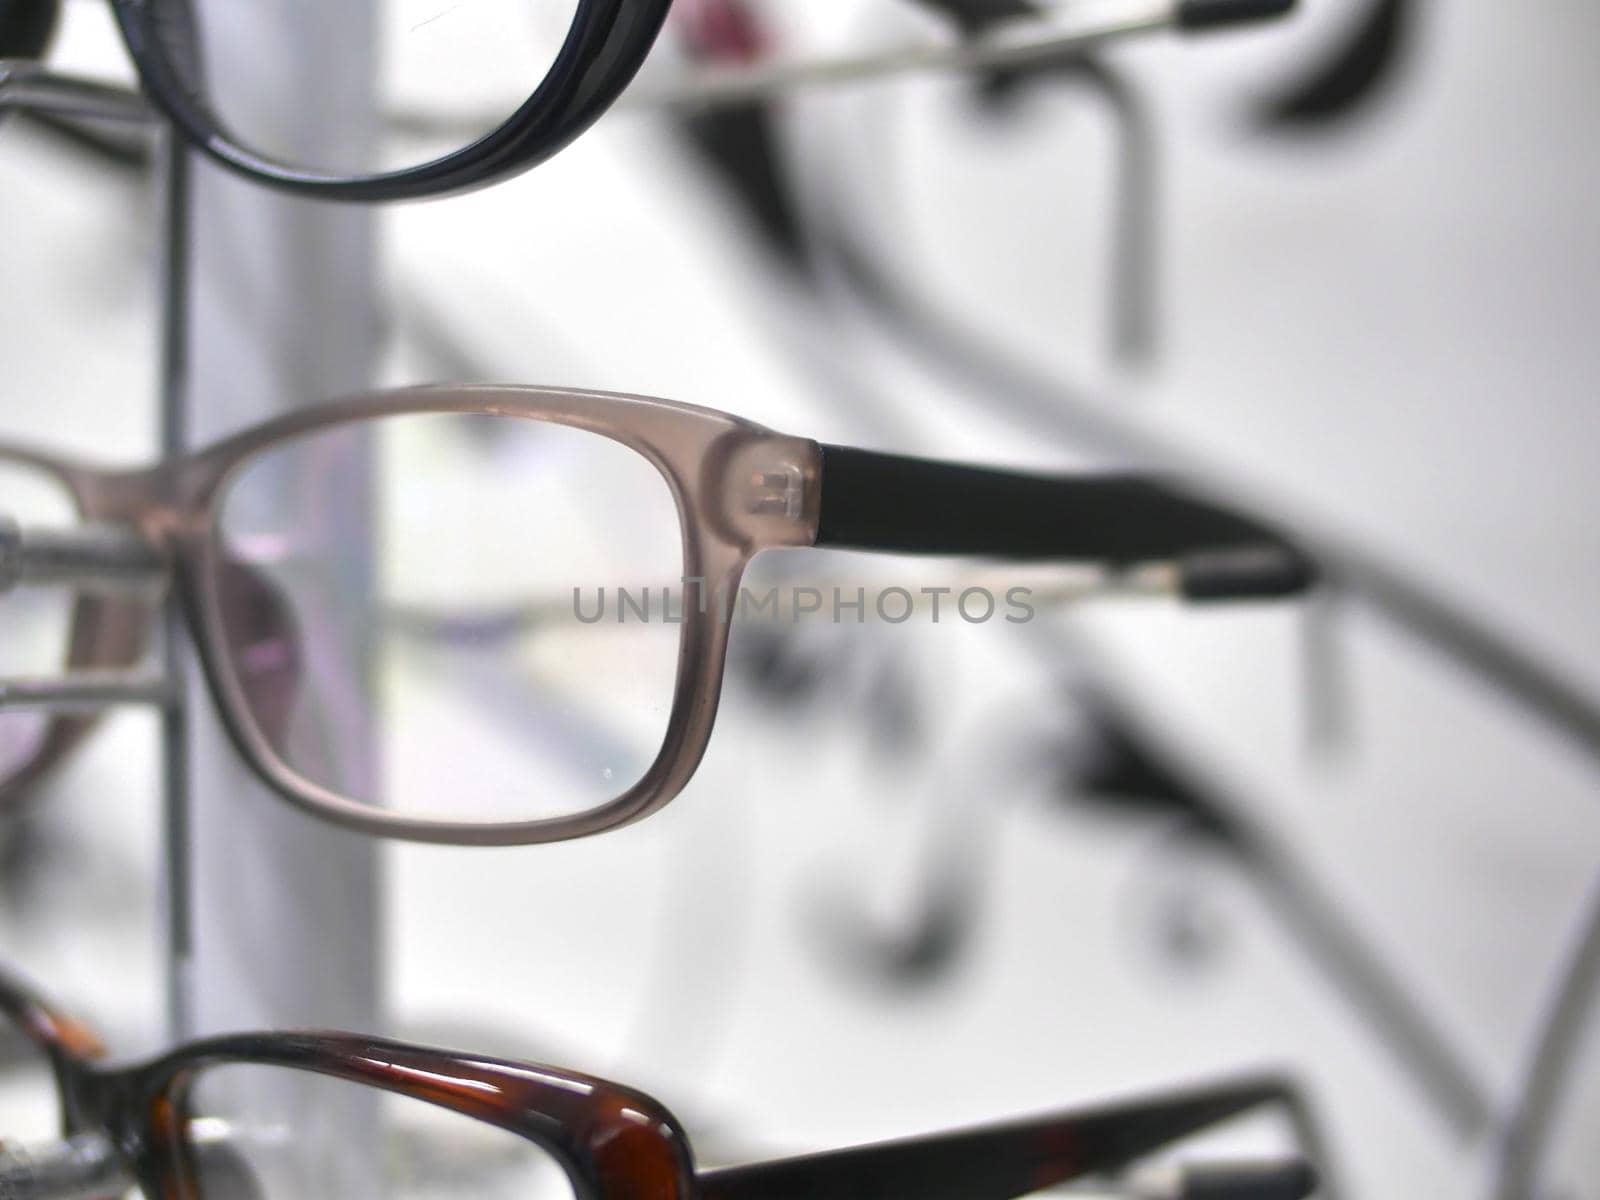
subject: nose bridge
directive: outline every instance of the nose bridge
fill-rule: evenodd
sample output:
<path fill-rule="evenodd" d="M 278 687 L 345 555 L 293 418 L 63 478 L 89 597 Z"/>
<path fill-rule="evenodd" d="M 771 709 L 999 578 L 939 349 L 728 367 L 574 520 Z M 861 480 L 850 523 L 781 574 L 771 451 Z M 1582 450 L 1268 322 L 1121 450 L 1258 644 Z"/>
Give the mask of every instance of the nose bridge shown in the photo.
<path fill-rule="evenodd" d="M 205 538 L 210 524 L 202 498 L 194 494 L 196 469 L 193 460 L 172 460 L 137 471 L 96 473 L 78 477 L 77 482 L 85 521 L 122 526 L 140 540 L 162 561 L 166 583 L 185 556 Z"/>
<path fill-rule="evenodd" d="M 175 472 L 164 464 L 139 471 L 98 473 L 80 481 L 85 518 L 92 521 L 110 522 L 134 527 L 151 542 L 162 549 L 168 549 L 183 524 L 174 486 Z"/>

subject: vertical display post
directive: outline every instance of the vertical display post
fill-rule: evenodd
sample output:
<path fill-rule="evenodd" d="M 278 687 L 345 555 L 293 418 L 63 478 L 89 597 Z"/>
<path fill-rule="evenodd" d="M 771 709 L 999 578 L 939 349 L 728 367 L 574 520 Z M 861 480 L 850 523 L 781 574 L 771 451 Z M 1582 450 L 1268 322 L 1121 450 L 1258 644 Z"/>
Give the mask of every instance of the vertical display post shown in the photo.
<path fill-rule="evenodd" d="M 306 817 L 269 793 L 243 766 L 220 726 L 185 641 L 175 635 L 168 650 L 185 702 L 167 724 L 171 1011 L 174 1036 L 233 1030 L 315 1026 L 377 1031 L 380 1012 L 379 855 L 372 842 Z M 378 331 L 374 285 L 374 214 L 358 206 L 309 201 L 263 189 L 176 147 L 169 155 L 166 233 L 164 440 L 169 451 L 210 440 L 301 405 L 362 388 L 370 382 Z M 281 146 L 311 162 L 368 159 L 376 142 L 374 0 L 255 0 L 245 5 L 197 0 L 204 68 L 220 95 L 232 78 L 249 80 L 223 111 L 224 120 L 273 130 Z M 370 538 L 363 512 L 309 513 L 293 479 L 284 479 L 282 500 L 304 524 L 314 548 L 339 554 L 359 590 Z M 351 461 L 340 468 L 359 473 L 369 465 Z M 350 726 L 340 736 L 360 740 L 361 729 Z"/>

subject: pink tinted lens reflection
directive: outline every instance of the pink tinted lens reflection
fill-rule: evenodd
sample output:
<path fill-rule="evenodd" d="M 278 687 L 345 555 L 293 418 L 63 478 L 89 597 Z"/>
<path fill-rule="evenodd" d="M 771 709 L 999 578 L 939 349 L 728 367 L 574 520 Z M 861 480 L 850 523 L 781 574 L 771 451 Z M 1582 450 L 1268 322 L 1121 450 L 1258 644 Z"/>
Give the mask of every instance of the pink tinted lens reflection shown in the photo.
<path fill-rule="evenodd" d="M 413 816 L 476 823 L 534 820 L 585 812 L 619 796 L 642 777 L 663 744 L 675 682 L 681 616 L 682 532 L 670 487 L 649 460 L 609 438 L 551 423 L 514 417 L 434 414 L 386 417 L 309 434 L 261 454 L 239 470 L 221 503 L 216 594 L 230 659 L 255 728 L 285 765 L 305 780 L 360 803 Z M 618 586 L 653 598 L 622 613 L 614 600 Z"/>

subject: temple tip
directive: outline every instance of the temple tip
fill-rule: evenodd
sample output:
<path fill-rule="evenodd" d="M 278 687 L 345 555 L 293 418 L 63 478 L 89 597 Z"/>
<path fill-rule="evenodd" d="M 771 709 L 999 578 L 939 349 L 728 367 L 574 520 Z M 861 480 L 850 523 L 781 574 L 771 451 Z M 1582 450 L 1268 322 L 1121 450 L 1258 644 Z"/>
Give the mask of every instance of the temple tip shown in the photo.
<path fill-rule="evenodd" d="M 1298 0 L 1177 0 L 1176 24 L 1184 30 L 1203 30 L 1250 23 L 1285 16 L 1295 9 Z"/>

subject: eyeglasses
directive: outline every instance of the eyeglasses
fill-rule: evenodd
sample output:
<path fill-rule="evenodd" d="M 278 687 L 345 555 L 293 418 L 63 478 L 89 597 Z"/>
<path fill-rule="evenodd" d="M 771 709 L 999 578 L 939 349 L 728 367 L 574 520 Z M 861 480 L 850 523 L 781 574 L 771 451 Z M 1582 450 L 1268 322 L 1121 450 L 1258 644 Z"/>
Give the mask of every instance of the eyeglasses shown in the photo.
<path fill-rule="evenodd" d="M 430 196 L 491 183 L 549 160 L 593 124 L 628 88 L 657 40 L 672 0 L 565 0 L 531 6 L 524 0 L 484 0 L 443 9 L 421 0 L 386 0 L 376 5 L 371 34 L 379 49 L 371 80 L 344 64 L 317 65 L 314 55 L 274 53 L 268 20 L 253 40 L 234 36 L 252 10 L 229 5 L 225 21 L 192 0 L 109 0 L 146 95 L 192 146 L 239 174 L 276 188 L 335 200 L 382 201 Z M 755 61 L 697 71 L 640 97 L 645 103 L 696 106 L 727 104 L 815 83 L 837 82 L 911 69 L 980 67 L 1060 56 L 1107 39 L 1163 28 L 1200 29 L 1281 16 L 1294 0 L 1082 0 L 1054 15 L 1012 5 L 977 27 L 963 7 L 952 15 L 965 34 L 836 58 Z M 113 86 L 50 72 L 39 63 L 55 21 L 55 0 L 0 0 L 0 109 L 21 108 L 78 118 L 143 121 L 151 114 L 142 97 Z M 383 122 L 346 134 L 327 121 L 311 129 L 293 128 L 283 115 L 291 102 L 347 113 L 375 92 Z M 950 12 L 949 0 L 921 0 L 928 8 Z"/>
<path fill-rule="evenodd" d="M 12 590 L 0 706 L 7 774 L 34 774 L 83 735 L 83 708 L 164 696 L 160 680 L 112 673 L 140 656 L 157 586 L 173 581 L 226 727 L 246 760 L 277 791 L 307 811 L 360 831 L 422 841 L 493 845 L 540 843 L 599 833 L 653 813 L 687 785 L 711 737 L 732 620 L 906 621 L 918 606 L 956 625 L 1024 623 L 1055 592 L 1012 584 L 927 587 L 905 575 L 833 590 L 745 586 L 745 569 L 761 550 L 818 546 L 920 556 L 976 556 L 1012 560 L 1019 580 L 1046 563 L 1096 564 L 1066 595 L 1106 589 L 1208 601 L 1293 596 L 1312 584 L 1313 568 L 1269 528 L 1150 478 L 1108 475 L 1050 477 L 817 444 L 706 409 L 645 397 L 531 388 L 459 387 L 382 392 L 295 412 L 186 457 L 134 472 L 106 472 L 21 450 L 0 450 L 0 593 Z M 61 530 L 74 511 L 87 527 Z M 64 727 L 42 715 L 68 711 Z"/>
<path fill-rule="evenodd" d="M 226 727 L 248 762 L 273 788 L 310 812 L 366 832 L 426 841 L 517 845 L 590 835 L 648 815 L 674 797 L 691 778 L 712 732 L 731 620 L 905 620 L 918 603 L 963 624 L 1019 622 L 1032 614 L 1033 588 L 867 586 L 833 591 L 744 587 L 745 568 L 761 550 L 812 545 L 929 555 L 1101 564 L 1086 586 L 1214 600 L 1293 595 L 1311 584 L 1311 567 L 1268 528 L 1148 479 L 1115 476 L 1045 477 L 881 454 L 785 436 L 723 414 L 661 400 L 589 392 L 480 387 L 384 392 L 297 412 L 192 455 L 137 472 L 105 472 L 18 449 L 0 451 L 0 590 L 11 592 L 0 695 L 0 768 L 10 780 L 35 778 L 84 736 L 86 708 L 166 697 L 163 681 L 125 672 L 143 653 L 158 586 L 173 580 Z"/>
<path fill-rule="evenodd" d="M 820 1195 L 888 1200 L 1005 1200 L 1088 1175 L 1120 1171 L 1159 1150 L 1239 1115 L 1276 1105 L 1285 1108 L 1306 1139 L 1313 1133 L 1295 1088 L 1273 1077 L 1247 1079 L 1116 1105 L 723 1169 L 699 1170 L 682 1124 L 661 1103 L 631 1088 L 565 1070 L 337 1033 L 277 1033 L 223 1037 L 187 1044 L 153 1061 L 117 1068 L 100 1066 L 98 1039 L 13 979 L 0 975 L 0 1007 L 49 1061 L 63 1116 L 63 1140 L 26 1147 L 0 1146 L 0 1187 L 33 1200 L 137 1193 L 166 1200 L 262 1200 L 360 1196 L 419 1197 L 463 1194 L 536 1200 L 622 1200 L 632 1197 L 774 1200 Z M 1297 1200 L 1317 1186 L 1313 1167 L 1299 1157 L 1251 1164 L 1199 1164 L 1168 1173 L 1165 1189 L 1139 1195 L 1269 1195 Z"/>

